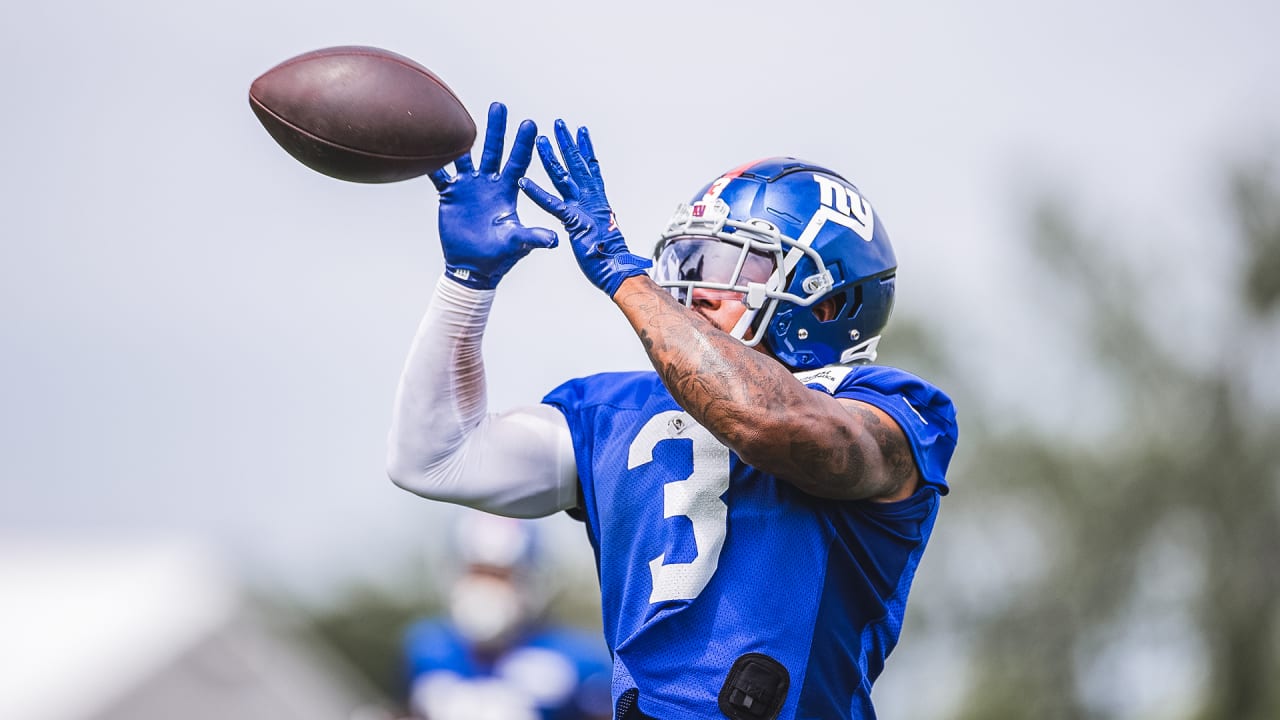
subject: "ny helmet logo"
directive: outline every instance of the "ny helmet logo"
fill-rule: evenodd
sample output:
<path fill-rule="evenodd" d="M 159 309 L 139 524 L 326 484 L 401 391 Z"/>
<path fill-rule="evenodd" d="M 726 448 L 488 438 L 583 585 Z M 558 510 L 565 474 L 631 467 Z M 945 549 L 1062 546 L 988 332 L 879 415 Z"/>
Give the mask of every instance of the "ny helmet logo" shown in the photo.
<path fill-rule="evenodd" d="M 841 183 L 833 178 L 821 175 L 814 175 L 813 180 L 818 184 L 820 201 L 827 212 L 820 212 L 826 220 L 832 220 L 853 230 L 865 241 L 871 242 L 874 235 L 874 216 L 871 206 L 852 188 Z M 840 215 L 832 215 L 829 210 L 833 210 Z"/>

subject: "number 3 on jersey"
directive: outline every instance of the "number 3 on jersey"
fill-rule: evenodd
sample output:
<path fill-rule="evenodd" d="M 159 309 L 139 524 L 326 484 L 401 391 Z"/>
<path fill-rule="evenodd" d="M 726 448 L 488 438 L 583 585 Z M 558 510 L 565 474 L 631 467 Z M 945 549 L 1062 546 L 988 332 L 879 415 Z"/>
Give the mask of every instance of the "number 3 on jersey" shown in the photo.
<path fill-rule="evenodd" d="M 697 555 L 691 562 L 664 564 L 665 552 L 648 563 L 652 578 L 651 603 L 695 598 L 709 582 L 717 567 L 727 528 L 727 507 L 721 498 L 729 486 L 729 450 L 682 411 L 669 411 L 655 414 L 642 428 L 629 448 L 628 469 L 634 469 L 652 461 L 654 448 L 661 442 L 690 442 L 692 446 L 692 473 L 686 478 L 664 484 L 664 518 L 686 516 L 692 524 Z"/>

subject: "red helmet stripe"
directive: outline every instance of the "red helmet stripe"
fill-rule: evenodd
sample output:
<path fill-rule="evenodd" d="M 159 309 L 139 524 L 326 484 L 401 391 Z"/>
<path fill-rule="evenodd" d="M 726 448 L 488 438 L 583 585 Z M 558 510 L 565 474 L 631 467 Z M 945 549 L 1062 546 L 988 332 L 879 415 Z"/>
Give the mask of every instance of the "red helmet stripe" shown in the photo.
<path fill-rule="evenodd" d="M 749 162 L 728 171 L 721 176 L 711 184 L 701 200 L 705 202 L 716 199 L 727 184 L 761 161 L 758 159 Z"/>

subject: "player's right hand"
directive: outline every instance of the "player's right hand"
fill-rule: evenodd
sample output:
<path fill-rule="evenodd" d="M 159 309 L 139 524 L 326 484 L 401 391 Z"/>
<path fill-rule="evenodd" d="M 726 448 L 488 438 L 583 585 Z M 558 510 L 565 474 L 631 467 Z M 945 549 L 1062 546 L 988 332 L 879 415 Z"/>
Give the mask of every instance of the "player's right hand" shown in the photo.
<path fill-rule="evenodd" d="M 502 277 L 522 258 L 535 248 L 551 248 L 557 245 L 557 235 L 552 230 L 521 225 L 516 210 L 518 183 L 530 165 L 537 128 L 533 121 L 525 120 L 519 125 L 507 163 L 499 170 L 503 152 L 507 110 L 503 103 L 495 102 L 490 105 L 483 151 L 478 171 L 473 167 L 470 152 L 454 161 L 455 173 L 452 177 L 445 168 L 431 173 L 430 177 L 440 194 L 439 211 L 439 230 L 445 262 L 446 275 L 465 286 L 477 289 L 493 289 Z"/>

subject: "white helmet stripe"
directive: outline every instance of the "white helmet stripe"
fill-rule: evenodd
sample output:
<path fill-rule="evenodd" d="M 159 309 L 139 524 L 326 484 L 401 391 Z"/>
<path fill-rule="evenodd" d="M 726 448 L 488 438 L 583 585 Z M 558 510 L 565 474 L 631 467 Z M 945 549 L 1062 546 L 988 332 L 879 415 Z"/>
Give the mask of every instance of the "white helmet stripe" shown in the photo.
<path fill-rule="evenodd" d="M 861 234 L 862 228 L 860 223 L 830 207 L 822 206 L 814 214 L 784 259 L 785 273 L 788 277 L 805 253 L 804 249 L 811 245 L 827 221 L 831 221 L 855 231 Z"/>

